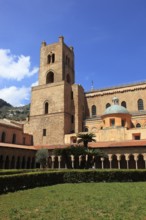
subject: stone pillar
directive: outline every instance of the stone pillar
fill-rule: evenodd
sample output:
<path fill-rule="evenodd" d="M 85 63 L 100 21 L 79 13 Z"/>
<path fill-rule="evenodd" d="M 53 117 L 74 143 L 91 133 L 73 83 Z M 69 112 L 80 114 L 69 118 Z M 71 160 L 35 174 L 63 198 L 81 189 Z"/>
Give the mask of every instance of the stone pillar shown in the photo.
<path fill-rule="evenodd" d="M 118 169 L 120 169 L 120 154 L 115 155 L 117 156 L 118 165 Z"/>
<path fill-rule="evenodd" d="M 108 154 L 109 161 L 110 167 L 111 170 L 112 168 L 112 154 Z"/>
<path fill-rule="evenodd" d="M 138 158 L 138 154 L 134 154 L 134 158 L 136 166 L 136 169 L 138 169 L 138 162 L 137 164 Z"/>
<path fill-rule="evenodd" d="M 58 156 L 58 169 L 62 168 L 61 167 L 61 156 Z"/>
<path fill-rule="evenodd" d="M 79 168 L 81 166 L 82 156 L 80 154 L 79 159 Z"/>
<path fill-rule="evenodd" d="M 52 169 L 54 169 L 55 156 L 51 156 L 52 162 Z"/>
<path fill-rule="evenodd" d="M 102 169 L 104 169 L 104 158 L 101 158 L 101 161 Z"/>
<path fill-rule="evenodd" d="M 74 170 L 74 157 L 75 156 L 71 155 L 71 161 L 72 167 Z"/>
<path fill-rule="evenodd" d="M 92 156 L 93 164 L 92 168 L 95 169 L 96 167 L 95 160 L 95 156 Z"/>
<path fill-rule="evenodd" d="M 127 169 L 129 169 L 129 154 L 125 154 L 125 157 L 127 165 Z"/>

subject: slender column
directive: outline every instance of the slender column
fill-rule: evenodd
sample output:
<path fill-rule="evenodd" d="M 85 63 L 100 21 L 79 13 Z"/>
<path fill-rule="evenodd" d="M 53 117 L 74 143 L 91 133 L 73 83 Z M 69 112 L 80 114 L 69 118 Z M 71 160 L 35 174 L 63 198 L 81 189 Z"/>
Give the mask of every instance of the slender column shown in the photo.
<path fill-rule="evenodd" d="M 54 169 L 55 156 L 51 156 L 52 162 L 52 169 Z"/>
<path fill-rule="evenodd" d="M 136 169 L 138 169 L 138 162 L 137 164 L 138 158 L 138 154 L 134 154 L 134 158 L 136 166 Z"/>
<path fill-rule="evenodd" d="M 125 154 L 125 157 L 127 165 L 127 169 L 129 169 L 129 154 Z"/>
<path fill-rule="evenodd" d="M 93 164 L 92 168 L 95 169 L 95 156 L 92 157 Z"/>
<path fill-rule="evenodd" d="M 82 156 L 79 156 L 79 168 L 81 166 Z"/>
<path fill-rule="evenodd" d="M 101 161 L 102 169 L 104 169 L 104 158 L 101 158 Z"/>
<path fill-rule="evenodd" d="M 87 154 L 85 158 L 86 162 L 88 161 L 88 156 Z"/>
<path fill-rule="evenodd" d="M 74 157 L 75 156 L 71 155 L 71 161 L 73 170 L 74 168 Z"/>
<path fill-rule="evenodd" d="M 58 167 L 60 170 L 61 166 L 61 156 L 58 156 Z"/>
<path fill-rule="evenodd" d="M 117 156 L 118 165 L 118 169 L 120 169 L 120 154 L 115 155 Z"/>
<path fill-rule="evenodd" d="M 110 167 L 111 170 L 112 168 L 112 156 L 113 155 L 109 154 L 108 155 Z"/>

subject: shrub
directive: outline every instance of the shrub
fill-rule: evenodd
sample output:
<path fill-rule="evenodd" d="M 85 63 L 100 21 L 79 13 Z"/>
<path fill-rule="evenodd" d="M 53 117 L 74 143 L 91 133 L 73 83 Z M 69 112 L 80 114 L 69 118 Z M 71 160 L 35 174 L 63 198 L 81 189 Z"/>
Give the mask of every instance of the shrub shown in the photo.
<path fill-rule="evenodd" d="M 0 176 L 0 194 L 8 192 L 11 192 L 19 190 L 28 189 L 36 187 L 65 183 L 70 183 L 91 182 L 131 182 L 146 181 L 146 170 L 66 170 L 62 171 L 48 171 L 25 173 L 21 174 L 7 175 Z"/>

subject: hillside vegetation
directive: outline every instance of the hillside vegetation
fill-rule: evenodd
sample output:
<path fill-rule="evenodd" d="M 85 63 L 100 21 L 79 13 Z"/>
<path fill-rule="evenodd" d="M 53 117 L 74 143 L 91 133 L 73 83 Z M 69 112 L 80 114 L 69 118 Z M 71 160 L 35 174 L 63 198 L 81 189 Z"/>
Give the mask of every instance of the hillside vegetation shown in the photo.
<path fill-rule="evenodd" d="M 30 109 L 30 104 L 23 106 L 17 107 L 13 107 L 13 106 L 2 99 L 0 99 L 0 119 L 7 118 L 7 119 L 20 121 L 24 120 L 28 117 Z"/>

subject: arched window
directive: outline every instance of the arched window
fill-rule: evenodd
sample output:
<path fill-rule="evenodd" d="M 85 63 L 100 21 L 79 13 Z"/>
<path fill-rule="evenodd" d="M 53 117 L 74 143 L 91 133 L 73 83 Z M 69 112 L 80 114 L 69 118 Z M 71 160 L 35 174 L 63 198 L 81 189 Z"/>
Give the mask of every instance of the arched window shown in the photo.
<path fill-rule="evenodd" d="M 49 53 L 48 57 L 48 61 L 47 59 L 49 65 L 51 62 L 51 55 Z"/>
<path fill-rule="evenodd" d="M 12 144 L 15 144 L 16 142 L 16 134 L 13 134 L 12 139 Z"/>
<path fill-rule="evenodd" d="M 106 104 L 106 109 L 112 105 L 109 103 Z"/>
<path fill-rule="evenodd" d="M 137 103 L 138 103 L 138 110 L 144 110 L 143 100 L 141 99 L 139 99 Z"/>
<path fill-rule="evenodd" d="M 142 126 L 140 125 L 142 124 L 138 123 L 136 124 L 136 128 L 138 128 Z"/>
<path fill-rule="evenodd" d="M 49 110 L 49 105 L 47 101 L 45 104 L 44 113 L 47 114 L 48 114 Z"/>
<path fill-rule="evenodd" d="M 52 63 L 56 62 L 55 61 L 55 54 L 53 52 L 52 57 Z"/>
<path fill-rule="evenodd" d="M 94 104 L 92 107 L 92 116 L 96 116 L 96 106 Z"/>
<path fill-rule="evenodd" d="M 1 142 L 5 142 L 6 140 L 6 134 L 7 133 L 3 132 L 2 131 Z"/>
<path fill-rule="evenodd" d="M 69 74 L 67 74 L 66 79 L 69 84 L 71 82 Z"/>
<path fill-rule="evenodd" d="M 48 64 L 56 62 L 55 61 L 55 54 L 51 52 L 48 56 L 47 58 L 47 62 Z"/>
<path fill-rule="evenodd" d="M 46 78 L 46 84 L 53 83 L 54 81 L 54 73 L 50 71 L 47 75 Z"/>
<path fill-rule="evenodd" d="M 121 106 L 125 107 L 126 109 L 127 107 L 126 102 L 124 101 L 122 101 L 121 104 Z"/>

